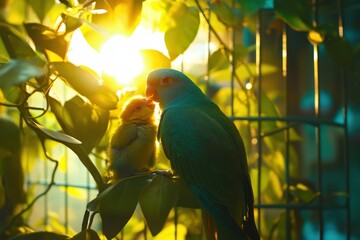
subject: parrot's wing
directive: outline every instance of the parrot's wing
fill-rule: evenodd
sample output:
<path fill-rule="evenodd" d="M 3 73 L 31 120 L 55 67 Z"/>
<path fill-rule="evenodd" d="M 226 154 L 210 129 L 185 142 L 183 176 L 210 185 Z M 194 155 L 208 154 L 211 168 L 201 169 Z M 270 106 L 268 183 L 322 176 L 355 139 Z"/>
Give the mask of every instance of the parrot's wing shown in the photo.
<path fill-rule="evenodd" d="M 218 226 L 226 226 L 228 232 L 234 233 L 238 236 L 245 236 L 241 229 L 244 217 L 251 211 L 253 211 L 253 200 L 252 189 L 248 172 L 245 151 L 241 138 L 234 125 L 220 110 L 216 105 L 211 103 L 194 106 L 178 107 L 169 108 L 163 113 L 159 128 L 161 141 L 166 155 L 171 161 L 172 166 L 179 176 L 185 180 L 204 209 L 218 222 Z M 254 224 L 253 219 L 251 215 L 251 224 Z"/>
<path fill-rule="evenodd" d="M 159 128 L 161 140 L 164 148 L 165 153 L 171 161 L 172 166 L 177 173 L 186 181 L 200 185 L 220 202 L 225 205 L 233 205 L 237 203 L 244 206 L 245 202 L 245 191 L 248 172 L 246 158 L 242 157 L 244 153 L 239 154 L 238 151 L 244 151 L 244 148 L 238 149 L 238 144 L 230 132 L 235 130 L 229 129 L 227 121 L 231 122 L 215 105 L 209 104 L 204 106 L 178 107 L 170 108 L 163 113 L 162 120 Z M 245 209 L 240 209 L 244 213 Z M 243 169 L 245 165 L 247 169 Z"/>

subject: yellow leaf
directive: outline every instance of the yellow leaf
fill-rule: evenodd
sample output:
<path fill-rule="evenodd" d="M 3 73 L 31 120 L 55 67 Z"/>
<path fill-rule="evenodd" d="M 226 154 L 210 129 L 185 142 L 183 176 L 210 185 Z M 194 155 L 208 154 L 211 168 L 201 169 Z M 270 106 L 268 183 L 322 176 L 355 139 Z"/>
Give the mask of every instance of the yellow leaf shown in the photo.
<path fill-rule="evenodd" d="M 310 189 L 305 185 L 301 183 L 297 183 L 296 188 L 300 190 L 307 191 Z"/>
<path fill-rule="evenodd" d="M 75 187 L 67 186 L 69 187 L 61 186 L 59 188 L 60 190 L 65 192 L 70 196 L 78 199 L 85 200 L 86 200 L 87 196 L 86 190 Z"/>
<path fill-rule="evenodd" d="M 258 186 L 258 178 L 259 170 L 256 168 L 252 168 L 254 169 L 250 169 L 250 175 L 252 183 L 252 185 L 254 193 L 254 198 L 256 199 L 258 194 L 258 190 L 257 192 Z M 265 167 L 261 167 L 261 179 L 260 192 L 263 192 L 267 187 L 270 181 L 269 180 L 269 172 Z"/>
<path fill-rule="evenodd" d="M 58 166 L 60 171 L 62 172 L 66 172 L 67 170 L 67 163 L 66 159 L 67 161 L 66 155 L 63 155 L 59 161 L 59 165 Z"/>
<path fill-rule="evenodd" d="M 175 232 L 175 228 L 174 224 L 169 224 L 165 226 L 160 233 L 153 238 L 155 240 L 159 240 L 166 239 L 171 240 L 175 239 Z M 177 237 L 176 239 L 181 240 L 185 240 L 186 238 L 187 231 L 186 227 L 182 224 L 178 224 L 176 227 L 177 227 Z"/>
<path fill-rule="evenodd" d="M 313 31 L 309 31 L 308 36 L 309 41 L 313 44 L 316 45 L 323 43 L 324 39 L 324 36 L 319 33 L 319 32 L 312 30 Z"/>
<path fill-rule="evenodd" d="M 269 178 L 271 182 L 272 187 L 275 195 L 278 199 L 281 199 L 282 195 L 283 195 L 282 186 L 279 178 L 274 171 L 270 170 L 269 173 Z"/>

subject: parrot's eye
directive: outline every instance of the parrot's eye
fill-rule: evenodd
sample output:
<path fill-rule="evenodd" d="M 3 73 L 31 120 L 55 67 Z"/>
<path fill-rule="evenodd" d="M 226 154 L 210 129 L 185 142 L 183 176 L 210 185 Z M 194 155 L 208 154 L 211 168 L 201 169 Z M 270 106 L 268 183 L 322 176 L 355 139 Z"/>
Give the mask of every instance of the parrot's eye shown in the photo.
<path fill-rule="evenodd" d="M 163 77 L 161 80 L 161 85 L 165 85 L 169 84 L 172 80 L 172 78 L 170 77 Z"/>

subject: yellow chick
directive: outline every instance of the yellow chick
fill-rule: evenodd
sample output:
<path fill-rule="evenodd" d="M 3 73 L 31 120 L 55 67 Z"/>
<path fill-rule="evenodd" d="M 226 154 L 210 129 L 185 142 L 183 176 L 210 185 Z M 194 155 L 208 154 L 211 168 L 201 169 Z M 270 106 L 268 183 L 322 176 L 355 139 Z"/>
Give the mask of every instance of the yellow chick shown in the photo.
<path fill-rule="evenodd" d="M 155 103 L 144 97 L 133 97 L 125 105 L 120 116 L 121 122 L 116 128 L 114 132 L 110 138 L 110 142 L 108 150 L 109 168 L 113 180 L 130 176 L 146 172 L 153 167 L 155 163 L 156 147 L 156 140 L 157 128 L 155 114 Z"/>

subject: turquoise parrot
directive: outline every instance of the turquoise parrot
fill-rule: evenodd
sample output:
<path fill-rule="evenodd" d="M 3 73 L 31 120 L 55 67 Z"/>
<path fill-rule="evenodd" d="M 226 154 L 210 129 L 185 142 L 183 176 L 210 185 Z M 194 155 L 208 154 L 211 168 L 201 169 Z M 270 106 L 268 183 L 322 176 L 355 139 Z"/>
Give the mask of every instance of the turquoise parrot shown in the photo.
<path fill-rule="evenodd" d="M 203 210 L 203 219 L 205 233 L 208 239 L 232 240 L 249 239 L 260 239 L 255 223 L 253 209 L 254 199 L 252 187 L 248 169 L 247 159 L 243 141 L 236 127 L 230 119 L 182 72 L 171 69 L 158 69 L 150 73 L 147 78 L 146 96 L 154 101 L 159 102 L 162 112 L 158 132 L 165 154 L 171 162 L 171 166 L 177 175 L 185 182 L 192 192 Z"/>
<path fill-rule="evenodd" d="M 152 168 L 155 162 L 156 148 L 156 141 L 157 125 L 155 122 L 155 106 L 154 102 L 144 97 L 133 97 L 125 105 L 120 115 L 121 121 L 111 136 L 108 151 L 109 169 L 112 173 L 112 179 L 122 178 L 147 171 Z"/>

